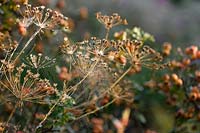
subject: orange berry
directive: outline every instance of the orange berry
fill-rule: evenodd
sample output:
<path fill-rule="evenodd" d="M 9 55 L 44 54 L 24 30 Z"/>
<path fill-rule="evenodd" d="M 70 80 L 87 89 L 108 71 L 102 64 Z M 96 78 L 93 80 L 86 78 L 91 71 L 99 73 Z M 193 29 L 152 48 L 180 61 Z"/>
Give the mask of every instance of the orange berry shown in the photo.
<path fill-rule="evenodd" d="M 194 45 L 191 46 L 187 48 L 186 47 L 185 53 L 189 55 L 193 55 L 196 54 L 197 50 L 198 52 L 198 47 Z"/>
<path fill-rule="evenodd" d="M 169 81 L 170 80 L 170 76 L 167 74 L 166 73 L 163 77 L 164 82 L 165 81 Z"/>
<path fill-rule="evenodd" d="M 187 58 L 184 58 L 182 62 L 184 66 L 185 65 L 186 66 L 190 64 L 191 62 L 191 60 Z"/>
<path fill-rule="evenodd" d="M 175 81 L 175 84 L 179 86 L 182 86 L 183 84 L 182 78 L 181 80 L 179 77 L 179 79 Z"/>
<path fill-rule="evenodd" d="M 200 59 L 200 52 L 199 49 L 196 53 L 196 58 Z"/>
<path fill-rule="evenodd" d="M 61 70 L 61 72 L 67 73 L 68 71 L 69 70 L 65 67 L 62 67 Z"/>
<path fill-rule="evenodd" d="M 162 51 L 164 55 L 168 56 L 170 54 L 172 47 L 171 43 L 165 42 L 163 45 L 163 50 Z"/>
<path fill-rule="evenodd" d="M 177 74 L 173 73 L 171 76 L 173 81 L 177 81 L 179 78 Z"/>
<path fill-rule="evenodd" d="M 197 93 L 191 92 L 189 95 L 189 99 L 192 101 L 196 101 L 198 96 L 197 97 Z"/>
<path fill-rule="evenodd" d="M 57 4 L 55 5 L 60 9 L 64 8 L 65 4 L 65 1 L 63 0 L 58 0 Z"/>
<path fill-rule="evenodd" d="M 192 88 L 191 92 L 195 93 L 199 93 L 199 90 L 197 86 L 196 86 L 192 87 Z"/>
<path fill-rule="evenodd" d="M 87 19 L 88 17 L 88 9 L 85 7 L 81 7 L 80 10 L 80 15 L 81 19 Z"/>
<path fill-rule="evenodd" d="M 19 23 L 18 28 L 18 32 L 23 36 L 25 36 L 27 34 L 27 30 L 23 24 L 21 23 Z"/>

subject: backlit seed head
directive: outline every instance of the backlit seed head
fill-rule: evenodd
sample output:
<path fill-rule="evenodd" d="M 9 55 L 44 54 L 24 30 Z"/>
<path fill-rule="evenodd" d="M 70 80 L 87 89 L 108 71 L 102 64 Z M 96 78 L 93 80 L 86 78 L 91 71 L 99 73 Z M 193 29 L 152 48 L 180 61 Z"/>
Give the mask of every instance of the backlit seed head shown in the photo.
<path fill-rule="evenodd" d="M 99 13 L 96 13 L 96 17 L 98 21 L 104 25 L 106 29 L 111 29 L 113 27 L 121 24 L 126 25 L 128 24 L 126 19 L 121 19 L 121 18 L 117 13 L 113 13 L 111 16 L 103 15 L 102 16 L 101 12 L 97 12 Z"/>

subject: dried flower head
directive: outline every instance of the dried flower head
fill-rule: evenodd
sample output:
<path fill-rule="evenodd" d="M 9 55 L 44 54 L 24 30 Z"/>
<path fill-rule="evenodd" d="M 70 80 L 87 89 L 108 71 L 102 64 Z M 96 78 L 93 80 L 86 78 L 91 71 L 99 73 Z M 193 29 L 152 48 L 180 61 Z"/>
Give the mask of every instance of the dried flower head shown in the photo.
<path fill-rule="evenodd" d="M 40 78 L 38 73 L 35 74 L 33 73 L 29 70 L 26 71 L 25 69 L 26 65 L 25 64 L 21 64 L 20 66 L 16 68 L 16 71 L 8 71 L 9 74 L 8 75 L 6 71 L 3 71 L 7 81 L 3 82 L 1 80 L 0 84 L 11 93 L 7 95 L 8 97 L 6 98 L 10 101 L 17 102 L 15 101 L 16 99 L 21 107 L 23 104 L 23 102 L 27 102 L 42 103 L 42 104 L 46 103 L 44 98 L 49 96 L 50 95 L 55 93 L 56 92 L 56 88 L 50 84 L 49 80 Z M 25 72 L 25 77 L 24 75 Z"/>
<path fill-rule="evenodd" d="M 31 25 L 33 24 L 37 26 L 42 29 L 53 29 L 59 25 L 64 26 L 65 26 L 66 29 L 68 29 L 68 25 L 65 25 L 67 24 L 63 22 L 67 22 L 68 18 L 66 17 L 62 14 L 56 11 L 54 11 L 48 8 L 46 10 L 45 6 L 32 7 L 30 4 L 25 4 L 25 9 L 23 10 L 19 10 L 24 19 L 20 20 L 19 21 L 19 25 L 22 27 L 27 28 Z M 20 5 L 17 6 L 20 8 Z"/>
<path fill-rule="evenodd" d="M 17 47 L 18 43 L 17 42 L 12 40 L 11 37 L 8 32 L 4 33 L 0 32 L 0 50 L 1 50 L 5 53 L 9 54 Z"/>
<path fill-rule="evenodd" d="M 40 53 L 38 53 L 38 55 L 29 54 L 31 55 L 27 57 L 24 59 L 24 61 L 27 66 L 28 67 L 38 69 L 47 68 L 45 67 L 50 67 L 55 64 L 56 59 L 54 59 L 56 58 L 52 59 L 47 56 L 46 56 L 42 57 L 44 56 Z"/>
<path fill-rule="evenodd" d="M 106 29 L 111 29 L 113 27 L 121 24 L 126 25 L 128 24 L 126 19 L 122 19 L 117 13 L 113 13 L 112 16 L 102 15 L 101 12 L 97 12 L 99 13 L 96 13 L 96 17 L 98 21 L 104 25 Z"/>

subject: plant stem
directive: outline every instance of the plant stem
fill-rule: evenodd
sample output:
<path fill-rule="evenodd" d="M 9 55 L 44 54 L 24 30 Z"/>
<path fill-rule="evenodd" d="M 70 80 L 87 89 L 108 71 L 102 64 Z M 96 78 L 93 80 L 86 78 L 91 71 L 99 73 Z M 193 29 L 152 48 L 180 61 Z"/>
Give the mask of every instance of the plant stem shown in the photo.
<path fill-rule="evenodd" d="M 103 106 L 100 107 L 96 109 L 81 116 L 75 119 L 76 120 L 80 119 L 87 116 L 88 115 L 92 114 L 108 106 L 113 103 L 116 99 L 115 97 L 113 100 Z M 132 68 L 132 66 L 130 66 L 116 81 L 110 86 L 108 90 L 109 90 L 116 86 L 121 80 Z"/>
<path fill-rule="evenodd" d="M 105 40 L 106 39 L 107 40 L 109 36 L 110 29 L 107 29 L 106 34 Z"/>
<path fill-rule="evenodd" d="M 95 113 L 100 110 L 101 110 L 106 107 L 110 105 L 114 102 L 115 102 L 116 98 L 114 99 L 108 103 L 103 106 L 100 107 L 92 111 L 82 115 L 82 116 L 76 118 L 75 120 L 77 120 L 87 116 L 91 114 Z"/>
<path fill-rule="evenodd" d="M 16 46 L 13 52 L 12 52 L 9 58 L 8 62 L 10 62 L 10 61 L 12 58 L 15 52 L 19 46 L 19 45 L 23 39 L 23 37 L 21 37 L 18 43 L 17 48 Z"/>
<path fill-rule="evenodd" d="M 130 66 L 117 80 L 112 84 L 108 90 L 111 89 L 116 86 L 123 77 L 132 69 L 132 66 Z"/>
<path fill-rule="evenodd" d="M 39 124 L 36 128 L 36 130 L 40 128 L 41 126 L 42 128 L 42 125 L 46 120 L 48 117 L 53 111 L 53 110 L 60 101 L 62 97 L 61 95 L 61 98 L 58 99 L 54 105 L 53 105 L 45 116 L 44 118 Z"/>
<path fill-rule="evenodd" d="M 62 98 L 62 94 L 60 97 L 56 102 L 50 109 L 46 115 L 45 116 L 45 117 L 39 124 L 36 128 L 36 130 L 41 127 L 44 122 L 45 122 L 48 117 L 53 111 L 53 110 L 57 105 L 63 97 Z M 98 59 L 95 63 L 91 69 L 80 82 L 76 84 L 73 88 L 78 86 L 79 85 L 85 80 L 94 69 L 95 67 L 98 63 L 100 59 Z M 63 95 L 66 91 L 65 89 L 63 92 Z"/>
<path fill-rule="evenodd" d="M 19 102 L 17 102 L 14 107 L 7 120 L 5 125 L 6 127 L 13 116 L 18 106 Z M 5 126 L 3 130 L 4 132 L 5 128 Z"/>
<path fill-rule="evenodd" d="M 30 43 L 36 36 L 41 30 L 41 28 L 39 28 L 29 39 L 24 46 L 20 52 L 14 60 L 14 64 L 17 60 L 21 55 Z"/>

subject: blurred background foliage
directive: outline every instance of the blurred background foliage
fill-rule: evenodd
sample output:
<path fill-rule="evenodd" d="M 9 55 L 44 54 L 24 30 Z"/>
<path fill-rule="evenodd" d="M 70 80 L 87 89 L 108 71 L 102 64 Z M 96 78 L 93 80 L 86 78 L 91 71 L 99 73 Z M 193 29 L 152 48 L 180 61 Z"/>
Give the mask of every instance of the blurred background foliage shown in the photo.
<path fill-rule="evenodd" d="M 1 0 L 0 11 L 0 31 L 9 31 L 15 36 L 17 36 L 17 32 L 13 30 L 17 27 L 15 20 L 18 14 L 15 13 L 15 4 L 28 2 L 34 5 L 44 5 L 58 10 L 70 18 L 70 25 L 71 31 L 68 35 L 72 41 L 77 41 L 89 38 L 89 36 L 96 36 L 101 37 L 105 36 L 105 29 L 95 20 L 95 13 L 100 11 L 106 14 L 119 13 L 124 18 L 126 18 L 129 24 L 125 28 L 129 29 L 128 33 L 133 34 L 132 38 L 138 32 L 132 28 L 139 27 L 146 32 L 151 34 L 150 40 L 146 43 L 161 51 L 162 43 L 165 42 L 171 42 L 174 48 L 181 47 L 185 47 L 194 44 L 199 45 L 200 39 L 200 2 L 197 0 L 84 0 L 28 0 L 30 1 L 23 0 Z M 122 112 L 126 106 L 131 107 L 131 115 L 129 124 L 126 131 L 128 133 L 139 133 L 143 132 L 148 133 L 164 133 L 171 132 L 175 124 L 174 113 L 170 106 L 165 102 L 166 98 L 164 94 L 148 88 L 143 85 L 144 83 L 152 78 L 159 79 L 163 73 L 167 72 L 167 70 L 161 70 L 156 72 L 152 70 L 143 69 L 142 73 L 131 76 L 133 90 L 135 94 L 134 103 L 130 105 L 117 103 L 109 107 L 90 117 L 90 118 L 97 117 L 103 118 L 104 114 L 111 114 L 119 119 Z M 36 44 L 36 51 L 48 53 L 53 51 L 48 51 L 49 45 L 55 47 L 62 42 L 63 36 L 59 36 L 59 32 L 58 35 L 50 42 L 48 41 L 48 37 L 42 40 L 38 37 L 38 44 Z M 75 122 L 74 127 L 79 126 L 77 130 L 81 130 L 87 133 L 87 129 L 84 124 L 82 129 L 80 124 Z M 117 27 L 112 32 L 113 38 L 115 32 L 121 31 L 122 27 Z M 107 124 L 107 129 L 112 125 Z M 175 53 L 177 51 L 171 51 Z M 169 57 L 173 59 L 173 56 Z"/>

